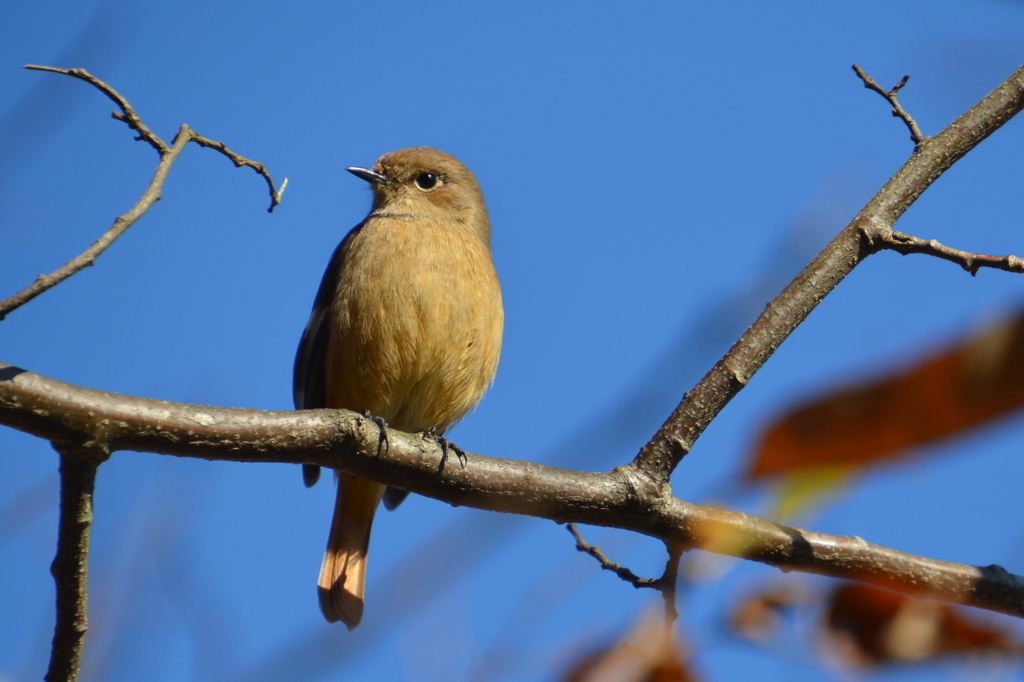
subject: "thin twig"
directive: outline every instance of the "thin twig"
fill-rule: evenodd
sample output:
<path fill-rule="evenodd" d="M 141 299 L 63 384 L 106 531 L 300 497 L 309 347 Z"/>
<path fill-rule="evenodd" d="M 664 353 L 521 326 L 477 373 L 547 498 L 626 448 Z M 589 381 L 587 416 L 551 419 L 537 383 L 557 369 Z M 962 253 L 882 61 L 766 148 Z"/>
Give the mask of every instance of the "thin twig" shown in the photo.
<path fill-rule="evenodd" d="M 665 604 L 665 619 L 668 627 L 678 619 L 677 600 L 678 572 L 682 555 L 686 549 L 681 545 L 669 542 L 666 546 L 668 557 L 663 575 L 660 579 L 662 596 Z"/>
<path fill-rule="evenodd" d="M 582 536 L 574 523 L 570 522 L 565 525 L 576 541 L 576 549 L 591 556 L 597 560 L 601 568 L 615 573 L 620 579 L 630 584 L 635 588 L 652 588 L 661 592 L 665 605 L 665 618 L 667 627 L 671 628 L 671 624 L 679 617 L 676 605 L 676 596 L 679 564 L 684 550 L 683 546 L 676 543 L 665 543 L 669 555 L 663 575 L 655 579 L 638 577 L 628 569 L 608 559 L 599 547 L 588 544 Z"/>
<path fill-rule="evenodd" d="M 39 275 L 35 282 L 16 294 L 0 302 L 0 321 L 9 313 L 88 266 L 92 266 L 96 258 L 101 254 L 130 227 L 157 201 L 161 198 L 162 187 L 173 164 L 190 139 L 188 135 L 179 135 L 172 146 L 163 154 L 151 181 L 136 204 L 126 213 L 117 217 L 111 227 L 81 254 L 69 261 L 59 269 L 47 275 Z"/>
<path fill-rule="evenodd" d="M 1024 273 L 1024 260 L 1014 255 L 1000 256 L 967 252 L 946 246 L 935 240 L 926 240 L 891 229 L 875 237 L 873 245 L 879 249 L 893 250 L 905 255 L 915 253 L 930 255 L 956 263 L 973 276 L 983 267 L 1017 273 Z"/>
<path fill-rule="evenodd" d="M 599 547 L 588 544 L 578 530 L 575 524 L 570 522 L 566 524 L 568 530 L 574 536 L 576 543 L 576 549 L 593 557 L 599 562 L 601 568 L 615 573 L 620 579 L 630 584 L 637 589 L 643 588 L 662 589 L 662 579 L 641 578 L 622 566 L 609 560 Z"/>
<path fill-rule="evenodd" d="M 139 133 L 135 140 L 145 141 L 153 147 L 162 155 L 169 153 L 170 147 L 146 126 L 123 96 L 118 93 L 112 86 L 92 75 L 84 69 L 72 68 L 62 68 L 29 64 L 24 66 L 25 69 L 57 73 L 70 76 L 89 83 L 101 91 L 117 105 L 122 110 L 111 115 L 116 119 L 124 122 L 132 129 Z"/>
<path fill-rule="evenodd" d="M 867 88 L 881 94 L 892 106 L 892 115 L 904 121 L 911 133 L 911 140 L 918 146 L 925 138 L 916 122 L 902 106 L 898 100 L 898 93 L 906 84 L 910 78 L 909 74 L 904 76 L 891 90 L 886 91 L 858 65 L 854 64 L 852 68 L 862 80 Z"/>
<path fill-rule="evenodd" d="M 59 449 L 61 488 L 57 550 L 51 569 L 56 585 L 56 620 L 49 667 L 45 678 L 46 682 L 72 682 L 77 679 L 80 668 L 85 636 L 88 626 L 87 616 L 88 596 L 88 558 L 91 526 L 93 518 L 93 494 L 97 468 L 104 457 L 82 450 L 76 451 Z"/>
<path fill-rule="evenodd" d="M 267 181 L 271 197 L 270 213 L 279 203 L 288 181 L 286 177 L 279 189 L 275 190 L 273 180 L 264 165 L 241 156 L 227 148 L 222 142 L 215 142 L 198 134 L 187 125 L 182 123 L 170 147 L 147 127 L 124 97 L 108 84 L 82 69 L 69 69 L 27 64 L 26 69 L 56 73 L 70 76 L 91 84 L 116 103 L 121 110 L 113 112 L 113 117 L 124 122 L 139 134 L 135 139 L 146 141 L 160 153 L 161 158 L 150 184 L 133 208 L 116 219 L 111 227 L 83 253 L 48 275 L 39 275 L 35 282 L 16 294 L 0 302 L 0 320 L 14 310 L 83 269 L 94 264 L 96 258 L 101 254 L 160 198 L 162 187 L 171 167 L 188 142 L 193 141 L 202 146 L 214 149 L 229 158 L 236 167 L 249 166 Z"/>
<path fill-rule="evenodd" d="M 213 149 L 224 155 L 232 161 L 236 167 L 246 166 L 251 168 L 264 178 L 268 186 L 271 202 L 268 212 L 273 212 L 274 208 L 281 203 L 281 199 L 288 182 L 286 177 L 280 188 L 276 190 L 273 179 L 262 163 L 256 162 L 241 156 L 227 148 L 223 142 L 214 141 L 200 135 L 194 131 L 191 131 L 191 140 L 204 147 Z"/>

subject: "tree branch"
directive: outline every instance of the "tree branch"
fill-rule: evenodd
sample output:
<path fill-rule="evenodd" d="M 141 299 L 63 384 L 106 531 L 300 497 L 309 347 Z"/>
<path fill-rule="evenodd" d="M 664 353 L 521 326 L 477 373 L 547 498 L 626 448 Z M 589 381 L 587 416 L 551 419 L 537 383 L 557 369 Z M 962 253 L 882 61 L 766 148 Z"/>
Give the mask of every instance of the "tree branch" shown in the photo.
<path fill-rule="evenodd" d="M 271 411 L 207 407 L 132 397 L 75 386 L 0 363 L 0 422 L 54 442 L 75 443 L 102 455 L 118 450 L 143 451 L 223 461 L 309 463 L 335 468 L 456 505 L 629 530 L 657 538 L 679 551 L 694 548 L 762 562 L 780 568 L 855 580 L 907 593 L 1024 617 L 1024 579 L 995 566 L 984 568 L 920 557 L 848 537 L 799 530 L 733 512 L 696 505 L 661 495 L 662 489 L 627 466 L 604 473 L 582 472 L 468 453 L 466 466 L 442 466 L 443 450 L 432 436 L 388 430 L 388 448 L 378 453 L 379 430 L 370 418 L 345 410 Z"/>
<path fill-rule="evenodd" d="M 161 198 L 162 187 L 171 168 L 189 140 L 188 135 L 179 135 L 172 146 L 163 154 L 151 181 L 136 204 L 126 213 L 116 218 L 112 226 L 80 255 L 69 261 L 63 266 L 49 275 L 40 275 L 35 282 L 16 294 L 0 302 L 0 320 L 4 319 L 6 315 L 83 269 L 94 264 L 96 258 L 101 254 L 145 213 L 157 201 Z"/>
<path fill-rule="evenodd" d="M 922 139 L 911 156 L 883 187 L 833 240 L 766 308 L 719 362 L 689 392 L 652 438 L 640 451 L 630 466 L 656 486 L 666 487 L 669 477 L 708 425 L 746 384 L 776 349 L 839 282 L 869 255 L 892 244 L 892 227 L 907 209 L 929 186 L 958 160 L 1024 108 L 1024 67 L 1021 67 L 983 99 L 935 136 Z"/>
<path fill-rule="evenodd" d="M 93 518 L 92 501 L 97 469 L 103 458 L 87 450 L 59 446 L 61 479 L 60 510 L 57 550 L 51 569 L 56 585 L 56 620 L 49 667 L 45 680 L 49 682 L 72 682 L 78 678 L 87 627 L 88 586 L 87 577 L 91 526 Z"/>
<path fill-rule="evenodd" d="M 855 63 L 852 68 L 864 83 L 865 87 L 878 93 L 892 105 L 892 115 L 904 121 L 911 133 L 911 140 L 918 146 L 925 138 L 916 122 L 902 106 L 898 100 L 898 91 L 906 85 L 910 78 L 909 74 L 904 76 L 891 90 L 886 91 Z"/>
<path fill-rule="evenodd" d="M 948 247 L 935 240 L 926 240 L 894 230 L 889 230 L 878 235 L 873 246 L 879 249 L 893 250 L 905 255 L 916 253 L 921 253 L 950 261 L 958 264 L 972 275 L 976 275 L 980 268 L 985 267 L 1017 273 L 1024 273 L 1024 260 L 1014 255 L 999 256 L 968 252 Z"/>
<path fill-rule="evenodd" d="M 645 588 L 662 589 L 662 579 L 641 578 L 628 569 L 619 564 L 612 562 L 599 547 L 588 544 L 582 536 L 575 524 L 571 522 L 565 525 L 575 539 L 577 551 L 588 554 L 598 561 L 601 568 L 613 573 L 622 580 L 630 584 L 636 589 Z"/>
<path fill-rule="evenodd" d="M 169 146 L 145 125 L 124 97 L 119 94 L 112 86 L 92 75 L 84 69 L 70 68 L 72 69 L 28 64 L 23 67 L 29 70 L 34 70 L 62 74 L 87 82 L 98 89 L 115 103 L 121 111 L 112 113 L 112 117 L 125 123 L 139 134 L 136 140 L 145 141 L 149 144 L 162 156 L 170 151 Z"/>
<path fill-rule="evenodd" d="M 251 168 L 266 180 L 271 199 L 271 204 L 267 212 L 273 212 L 274 208 L 281 203 L 281 199 L 288 183 L 288 178 L 284 179 L 280 187 L 276 191 L 273 179 L 262 163 L 256 162 L 241 156 L 227 148 L 224 143 L 211 140 L 200 135 L 194 131 L 191 131 L 191 140 L 203 147 L 213 149 L 227 157 L 237 168 L 245 166 Z"/>
<path fill-rule="evenodd" d="M 30 286 L 0 302 L 0 321 L 14 310 L 88 266 L 142 216 L 161 197 L 162 187 L 171 168 L 184 147 L 191 141 L 219 152 L 228 158 L 238 167 L 247 166 L 252 168 L 267 181 L 271 197 L 270 213 L 279 204 L 288 179 L 276 191 L 272 178 L 264 165 L 241 156 L 230 150 L 221 142 L 215 142 L 200 135 L 183 123 L 172 144 L 168 145 L 145 125 L 124 97 L 108 84 L 82 69 L 68 69 L 26 64 L 26 69 L 57 73 L 70 76 L 91 84 L 116 103 L 120 110 L 113 113 L 113 117 L 124 122 L 139 134 L 135 139 L 145 141 L 159 152 L 160 160 L 152 180 L 137 203 L 126 213 L 116 218 L 112 226 L 84 252 L 49 275 L 40 275 Z"/>

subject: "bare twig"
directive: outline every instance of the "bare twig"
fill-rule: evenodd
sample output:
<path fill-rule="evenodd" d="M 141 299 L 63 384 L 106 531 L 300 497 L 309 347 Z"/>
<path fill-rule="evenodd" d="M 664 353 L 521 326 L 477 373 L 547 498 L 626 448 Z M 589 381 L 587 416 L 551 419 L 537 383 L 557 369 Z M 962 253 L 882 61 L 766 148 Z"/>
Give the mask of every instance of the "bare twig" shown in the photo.
<path fill-rule="evenodd" d="M 97 467 L 104 457 L 83 449 L 57 447 L 60 454 L 60 475 L 61 479 L 60 510 L 57 550 L 51 569 L 56 585 L 56 621 L 48 671 L 45 678 L 48 682 L 71 682 L 77 679 L 80 668 L 85 636 L 88 626 L 87 618 L 88 590 L 87 575 L 91 525 L 93 518 L 92 501 Z"/>
<path fill-rule="evenodd" d="M 145 213 L 153 204 L 161 198 L 162 187 L 173 164 L 190 139 L 187 135 L 179 135 L 172 146 L 163 154 L 151 181 L 136 204 L 126 213 L 117 217 L 110 228 L 81 254 L 69 261 L 59 269 L 48 275 L 39 275 L 35 282 L 16 294 L 0 302 L 0 320 L 14 310 L 83 269 L 94 264 L 96 258 L 101 254 Z"/>
<path fill-rule="evenodd" d="M 576 541 L 576 549 L 593 557 L 598 561 L 601 568 L 615 573 L 620 579 L 630 584 L 635 588 L 652 588 L 661 592 L 665 605 L 665 617 L 668 628 L 678 617 L 676 602 L 678 571 L 684 548 L 676 543 L 665 543 L 669 555 L 663 575 L 656 579 L 639 577 L 628 569 L 608 559 L 599 547 L 588 544 L 582 536 L 573 522 L 565 524 Z"/>
<path fill-rule="evenodd" d="M 978 270 L 984 267 L 1018 273 L 1024 272 L 1024 260 L 1014 255 L 999 256 L 966 252 L 943 245 L 936 240 L 926 240 L 894 230 L 889 230 L 877 235 L 873 244 L 874 248 L 892 250 L 904 254 L 920 253 L 933 256 L 956 263 L 973 276 L 977 274 Z"/>
<path fill-rule="evenodd" d="M 682 402 L 631 464 L 606 473 L 589 473 L 473 454 L 471 466 L 438 468 L 444 455 L 441 446 L 420 434 L 388 433 L 389 449 L 379 453 L 379 431 L 360 415 L 344 410 L 268 412 L 194 406 L 111 394 L 74 386 L 0 364 L 0 422 L 40 437 L 100 452 L 133 450 L 221 460 L 308 463 L 330 467 L 458 505 L 631 530 L 663 540 L 669 548 L 669 563 L 661 580 L 674 579 L 681 551 L 699 548 L 794 570 L 856 580 L 910 594 L 964 604 L 1024 617 L 1024 579 L 994 565 L 982 568 L 916 556 L 849 537 L 804 531 L 725 510 L 697 506 L 670 496 L 668 477 L 710 422 L 815 306 L 868 254 L 919 195 L 950 166 L 1024 107 L 1024 66 L 937 136 L 922 139 L 910 159 L 826 249 L 791 283 Z"/>
<path fill-rule="evenodd" d="M 765 309 L 718 363 L 685 395 L 679 405 L 635 458 L 630 467 L 654 485 L 665 490 L 671 473 L 688 452 L 707 426 L 750 379 L 788 336 L 843 278 L 870 254 L 879 250 L 871 244 L 884 242 L 884 236 L 907 209 L 929 186 L 958 160 L 1024 108 L 1024 67 L 1021 67 L 983 99 L 935 136 L 922 139 L 911 156 L 883 187 L 837 236 Z"/>
<path fill-rule="evenodd" d="M 665 607 L 665 620 L 668 627 L 678 619 L 677 600 L 678 572 L 682 555 L 685 551 L 683 547 L 675 543 L 666 543 L 666 548 L 668 555 L 664 572 L 660 579 L 662 595 Z"/>
<path fill-rule="evenodd" d="M 858 65 L 854 64 L 852 68 L 862 80 L 867 88 L 881 94 L 892 106 L 892 115 L 904 121 L 910 131 L 912 140 L 917 146 L 925 139 L 917 123 L 902 106 L 898 100 L 898 92 L 909 81 L 910 75 L 906 75 L 889 91 L 885 90 Z"/>
<path fill-rule="evenodd" d="M 615 573 L 620 579 L 631 584 L 635 588 L 645 588 L 662 589 L 662 579 L 642 578 L 636 575 L 626 568 L 609 560 L 599 547 L 588 544 L 578 530 L 575 524 L 570 522 L 566 524 L 568 530 L 574 536 L 576 543 L 576 549 L 593 557 L 599 562 L 601 568 Z"/>
<path fill-rule="evenodd" d="M 118 93 L 112 86 L 92 75 L 84 69 L 70 68 L 61 68 L 29 64 L 24 66 L 25 69 L 57 73 L 70 76 L 89 83 L 101 91 L 117 105 L 121 111 L 111 114 L 116 119 L 124 122 L 132 129 L 140 134 L 135 139 L 145 141 L 162 155 L 170 153 L 170 147 L 146 126 L 123 96 Z"/>
<path fill-rule="evenodd" d="M 241 167 L 246 166 L 251 168 L 264 178 L 268 186 L 271 202 L 268 212 L 273 212 L 274 208 L 281 203 L 281 198 L 289 180 L 286 177 L 279 189 L 275 190 L 274 182 L 271 176 L 262 163 L 256 162 L 241 156 L 227 148 L 223 142 L 214 141 L 202 136 L 191 130 L 191 140 L 204 147 L 216 150 L 231 160 L 235 167 Z"/>
<path fill-rule="evenodd" d="M 161 197 L 161 190 L 172 165 L 187 143 L 193 141 L 202 146 L 214 149 L 229 158 L 236 167 L 249 166 L 264 178 L 268 185 L 271 198 L 270 213 L 279 204 L 288 181 L 286 177 L 279 189 L 275 189 L 273 180 L 264 165 L 241 156 L 227 148 L 222 142 L 215 142 L 198 134 L 187 125 L 182 124 L 170 147 L 146 126 L 123 96 L 108 84 L 82 69 L 68 69 L 26 64 L 26 69 L 58 73 L 76 78 L 91 84 L 116 103 L 121 111 L 115 111 L 112 116 L 140 134 L 135 139 L 146 141 L 160 153 L 161 159 L 152 180 L 140 199 L 127 213 L 118 217 L 110 228 L 83 253 L 48 275 L 39 275 L 35 282 L 16 294 L 0 302 L 0 320 L 4 319 L 6 315 L 86 267 L 93 265 L 96 259 Z"/>

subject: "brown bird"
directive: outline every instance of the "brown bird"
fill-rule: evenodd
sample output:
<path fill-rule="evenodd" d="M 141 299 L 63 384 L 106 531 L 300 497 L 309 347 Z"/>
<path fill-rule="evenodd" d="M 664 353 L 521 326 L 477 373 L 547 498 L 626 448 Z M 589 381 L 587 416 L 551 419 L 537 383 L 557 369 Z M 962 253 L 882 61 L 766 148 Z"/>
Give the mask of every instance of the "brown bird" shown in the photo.
<path fill-rule="evenodd" d="M 346 170 L 371 183 L 374 201 L 369 216 L 346 235 L 332 255 L 299 346 L 294 367 L 294 398 L 296 409 L 345 408 L 381 418 L 398 430 L 416 433 L 432 429 L 440 436 L 477 404 L 495 376 L 502 338 L 503 312 L 500 288 L 491 257 L 489 218 L 480 188 L 473 174 L 452 155 L 427 147 L 415 147 L 384 154 L 371 169 L 353 167 Z M 337 471 L 338 487 L 335 510 L 318 583 L 320 607 L 328 622 L 342 621 L 352 630 L 362 618 L 368 545 L 373 517 L 381 499 L 392 510 L 408 493 Z M 317 481 L 319 467 L 304 464 L 303 473 L 307 487 Z"/>

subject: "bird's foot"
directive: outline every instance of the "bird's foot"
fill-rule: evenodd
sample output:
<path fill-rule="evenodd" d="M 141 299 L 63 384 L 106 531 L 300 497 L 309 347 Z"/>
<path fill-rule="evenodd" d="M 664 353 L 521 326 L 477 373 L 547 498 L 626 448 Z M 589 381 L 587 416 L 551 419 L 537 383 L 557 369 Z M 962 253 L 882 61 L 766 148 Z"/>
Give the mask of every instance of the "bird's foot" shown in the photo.
<path fill-rule="evenodd" d="M 449 451 L 453 452 L 459 461 L 463 469 L 465 468 L 468 460 L 466 453 L 456 445 L 438 433 L 435 427 L 432 427 L 425 432 L 441 447 L 442 455 L 438 471 L 438 474 L 442 472 L 447 461 Z"/>

